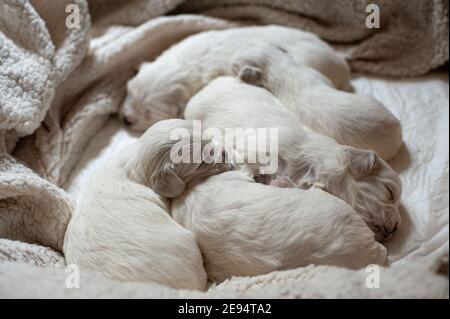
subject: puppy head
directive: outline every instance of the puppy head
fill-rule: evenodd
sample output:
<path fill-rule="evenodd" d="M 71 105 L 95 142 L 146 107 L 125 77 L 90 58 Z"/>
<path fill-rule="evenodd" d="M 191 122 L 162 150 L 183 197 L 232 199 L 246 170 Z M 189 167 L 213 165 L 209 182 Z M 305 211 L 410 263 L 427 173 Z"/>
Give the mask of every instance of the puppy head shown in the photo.
<path fill-rule="evenodd" d="M 160 121 L 147 130 L 137 143 L 137 148 L 134 161 L 130 161 L 129 166 L 135 175 L 143 174 L 145 177 L 143 182 L 161 196 L 168 198 L 174 198 L 180 196 L 187 187 L 199 182 L 208 177 L 225 171 L 231 169 L 230 165 L 223 163 L 223 155 L 217 156 L 213 158 L 201 157 L 194 158 L 197 151 L 202 150 L 209 140 L 204 140 L 194 134 L 198 135 L 193 129 L 192 122 L 179 119 L 172 119 L 170 120 Z M 182 163 L 179 159 L 183 159 Z"/>
<path fill-rule="evenodd" d="M 369 227 L 373 230 L 377 241 L 384 241 L 390 238 L 392 234 L 396 231 L 401 221 L 400 214 L 398 208 L 401 192 L 401 181 L 396 173 L 378 154 L 373 151 L 351 148 L 346 148 L 346 165 L 344 175 L 344 181 L 340 182 L 341 187 L 336 186 L 332 192 L 339 194 L 362 216 Z"/>
<path fill-rule="evenodd" d="M 142 66 L 136 76 L 127 83 L 127 94 L 124 103 L 120 112 L 120 116 L 126 126 L 135 131 L 144 131 L 158 121 L 168 119 L 180 117 L 185 104 L 189 97 L 189 93 L 186 87 L 178 80 L 176 75 L 172 75 L 164 70 L 160 71 L 155 63 L 147 63 Z"/>

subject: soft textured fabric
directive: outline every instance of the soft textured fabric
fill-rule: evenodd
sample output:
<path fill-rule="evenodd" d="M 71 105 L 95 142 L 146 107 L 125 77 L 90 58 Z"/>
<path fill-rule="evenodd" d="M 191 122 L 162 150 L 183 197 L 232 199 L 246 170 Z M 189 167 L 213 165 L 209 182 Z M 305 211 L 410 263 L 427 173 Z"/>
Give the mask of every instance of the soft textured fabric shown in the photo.
<path fill-rule="evenodd" d="M 31 264 L 41 267 L 64 268 L 66 265 L 63 255 L 48 247 L 26 243 L 18 241 L 13 241 L 5 239 L 0 239 L 0 260 L 5 261 L 24 263 Z"/>
<path fill-rule="evenodd" d="M 327 266 L 309 266 L 287 271 L 275 272 L 254 277 L 233 278 L 209 289 L 207 292 L 178 290 L 154 283 L 122 283 L 98 277 L 90 273 L 80 273 L 80 283 L 79 288 L 67 288 L 66 281 L 73 272 L 70 268 L 65 270 L 50 268 L 45 269 L 22 263 L 0 262 L 0 298 L 448 298 L 448 278 L 443 275 L 432 273 L 438 265 L 416 260 L 405 266 L 395 266 L 386 268 L 352 271 L 347 269 Z M 372 285 L 370 274 L 379 271 L 379 289 Z"/>
<path fill-rule="evenodd" d="M 64 234 L 74 206 L 74 200 L 61 187 L 66 184 L 72 171 L 77 165 L 87 144 L 117 111 L 125 92 L 125 83 L 133 75 L 133 69 L 143 61 L 154 58 L 171 45 L 189 35 L 206 30 L 234 27 L 236 23 L 200 15 L 177 15 L 158 17 L 169 12 L 196 12 L 253 23 L 276 23 L 299 27 L 312 31 L 342 50 L 354 70 L 387 75 L 416 75 L 424 73 L 448 60 L 448 0 L 376 1 L 381 7 L 381 29 L 368 29 L 364 27 L 366 1 L 313 1 L 222 0 L 218 1 L 148 0 L 81 0 L 5 0 L 0 2 L 0 238 L 0 249 L 0 260 L 27 262 L 42 266 L 61 265 L 61 256 L 54 251 L 61 251 Z M 411 105 L 398 99 L 402 112 L 400 118 L 407 132 L 418 130 L 417 143 L 407 146 L 394 161 L 395 168 L 411 175 L 411 184 L 405 186 L 407 193 L 415 195 L 404 203 L 410 218 L 406 218 L 405 240 L 390 245 L 391 261 L 403 260 L 404 255 L 437 257 L 448 251 L 448 193 L 448 150 L 442 150 L 442 144 L 448 144 L 448 122 L 444 122 L 444 114 L 448 119 L 448 90 L 436 89 L 437 83 L 421 104 Z M 47 272 L 25 265 L 0 263 L 1 296 L 36 296 Z M 196 293 L 165 293 L 165 288 L 156 285 L 151 294 L 141 293 L 139 289 L 127 288 L 128 296 L 196 296 Z M 68 14 L 65 10 L 68 3 L 75 3 L 80 11 L 80 28 L 67 28 L 64 23 Z M 409 296 L 403 284 L 385 292 L 384 297 Z M 313 285 L 309 293 L 279 294 L 276 287 L 274 296 L 315 297 Z M 62 288 L 53 291 L 49 285 L 48 296 L 73 296 Z M 91 296 L 109 296 L 105 290 L 95 290 L 93 280 Z M 414 86 L 402 93 L 420 98 Z M 324 267 L 310 267 L 314 274 L 324 273 Z M 340 270 L 336 269 L 335 278 L 344 278 Z M 380 87 L 391 85 L 389 81 L 379 83 Z M 233 287 L 233 297 L 242 297 Z M 317 293 L 317 297 L 334 296 L 324 293 Z M 272 287 L 260 292 L 268 296 Z M 249 296 L 260 296 L 253 289 Z M 431 291 L 428 296 L 443 296 Z M 44 247 L 29 245 L 22 242 L 39 244 Z M 28 285 L 22 285 L 28 277 Z M 300 268 L 299 272 L 310 271 Z"/>
<path fill-rule="evenodd" d="M 9 155 L 0 153 L 0 233 L 2 237 L 33 243 L 37 242 L 50 247 L 59 251 L 62 250 L 64 234 L 74 206 L 72 200 L 68 194 L 53 184 L 40 177 L 23 165 L 18 163 Z"/>
<path fill-rule="evenodd" d="M 446 62 L 449 57 L 449 41 L 448 16 L 449 2 L 445 0 L 335 0 L 331 1 L 321 0 L 245 0 L 187 0 L 178 8 L 177 12 L 194 12 L 229 19 L 243 19 L 264 24 L 280 24 L 300 28 L 315 33 L 342 51 L 354 71 L 364 72 L 381 75 L 400 76 L 412 76 L 424 74 Z M 374 4 L 379 6 L 380 28 L 366 28 L 366 19 L 373 10 L 368 6 Z"/>

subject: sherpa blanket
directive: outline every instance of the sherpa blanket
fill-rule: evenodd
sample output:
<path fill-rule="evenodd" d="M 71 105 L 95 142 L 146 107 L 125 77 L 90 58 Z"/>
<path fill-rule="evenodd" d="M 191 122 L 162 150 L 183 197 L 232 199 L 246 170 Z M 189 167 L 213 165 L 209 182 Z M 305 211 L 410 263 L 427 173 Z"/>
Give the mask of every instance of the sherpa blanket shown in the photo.
<path fill-rule="evenodd" d="M 67 288 L 66 283 L 70 275 L 62 269 L 54 268 L 39 268 L 32 265 L 8 262 L 0 263 L 0 298 L 159 298 L 295 298 L 448 298 L 448 278 L 441 274 L 437 264 L 431 263 L 422 260 L 415 263 L 387 268 L 379 268 L 379 283 L 371 281 L 370 274 L 364 270 L 354 271 L 343 268 L 327 266 L 309 266 L 287 271 L 281 271 L 253 277 L 241 278 L 233 278 L 211 287 L 205 292 L 182 290 L 178 290 L 154 283 L 121 283 L 96 276 L 88 272 L 82 272 L 78 288 Z"/>
<path fill-rule="evenodd" d="M 254 0 L 189 1 L 175 0 L 158 1 L 92 0 L 88 4 L 86 0 L 5 0 L 0 3 L 0 239 L 0 260 L 28 262 L 43 266 L 64 264 L 61 253 L 65 230 L 75 202 L 62 188 L 88 142 L 118 109 L 125 93 L 125 83 L 132 76 L 134 68 L 145 60 L 151 60 L 168 47 L 187 36 L 201 31 L 234 27 L 239 23 L 275 23 L 304 28 L 314 32 L 342 51 L 354 70 L 387 75 L 415 75 L 422 74 L 448 61 L 448 0 L 422 1 L 374 1 L 381 9 L 381 29 L 367 29 L 365 25 L 367 1 L 335 1 L 331 6 L 329 1 L 276 1 Z M 4 277 L 9 266 L 5 264 L 0 273 L 0 279 Z M 316 277 L 323 268 L 311 266 Z M 358 272 L 346 271 L 348 275 L 358 279 Z M 339 277 L 340 269 L 329 268 Z M 190 11 L 207 15 L 190 15 Z M 210 16 L 236 20 L 232 22 Z M 178 15 L 161 16 L 170 12 Z M 28 245 L 23 242 L 42 245 Z"/>

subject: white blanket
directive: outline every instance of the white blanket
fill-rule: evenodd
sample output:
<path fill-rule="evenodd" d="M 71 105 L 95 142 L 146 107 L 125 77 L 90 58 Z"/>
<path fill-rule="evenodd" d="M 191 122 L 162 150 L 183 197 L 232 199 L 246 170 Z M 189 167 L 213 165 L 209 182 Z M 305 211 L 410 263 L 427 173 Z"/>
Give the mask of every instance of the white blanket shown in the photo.
<path fill-rule="evenodd" d="M 249 0 L 242 1 L 228 0 L 215 1 L 211 8 L 212 0 L 114 0 L 89 0 L 89 6 L 86 0 L 1 0 L 0 8 L 0 296 L 64 297 L 73 296 L 61 280 L 65 275 L 62 269 L 47 270 L 20 263 L 59 267 L 64 265 L 63 256 L 55 251 L 61 251 L 65 230 L 75 203 L 70 195 L 60 188 L 63 184 L 75 197 L 90 171 L 134 138 L 121 128 L 117 121 L 109 119 L 118 109 L 134 64 L 156 57 L 167 47 L 192 34 L 206 30 L 228 28 L 237 25 L 228 21 L 197 15 L 177 15 L 158 17 L 176 8 L 180 12 L 204 12 L 212 15 L 263 23 L 276 23 L 304 28 L 315 32 L 338 47 L 345 46 L 346 57 L 353 69 L 376 74 L 418 76 L 448 61 L 448 0 L 436 0 L 431 7 L 420 0 L 410 1 L 400 8 L 391 2 L 381 1 L 385 18 L 380 30 L 359 28 L 365 20 L 364 1 L 335 1 L 299 0 L 295 1 Z M 448 81 L 445 76 L 432 76 L 407 80 L 391 80 L 355 78 L 354 84 L 359 92 L 369 92 L 382 100 L 401 120 L 405 130 L 406 146 L 392 164 L 401 171 L 405 187 L 403 198 L 405 223 L 389 245 L 392 267 L 384 270 L 387 279 L 380 290 L 368 290 L 364 285 L 365 270 L 353 271 L 333 267 L 312 266 L 250 278 L 237 278 L 213 288 L 204 297 L 219 297 L 218 289 L 231 291 L 230 297 L 241 297 L 240 291 L 248 291 L 247 297 L 380 297 L 448 297 L 448 280 L 433 274 L 426 264 L 448 249 Z M 110 296 L 196 297 L 197 293 L 169 290 L 158 285 L 132 285 L 86 279 L 77 295 Z M 65 25 L 68 3 L 76 4 L 80 10 L 80 28 L 69 29 Z M 108 127 L 98 133 L 106 122 Z M 414 256 L 426 256 L 415 261 Z M 89 140 L 92 144 L 84 151 Z M 176 7 L 186 1 L 186 6 Z"/>
<path fill-rule="evenodd" d="M 409 263 L 403 266 L 396 266 L 379 269 L 380 286 L 375 287 L 367 286 L 368 273 L 363 269 L 356 271 L 343 268 L 327 266 L 309 266 L 286 271 L 274 272 L 264 275 L 253 277 L 239 277 L 228 280 L 217 286 L 212 286 L 207 292 L 180 290 L 154 283 L 123 283 L 94 276 L 93 274 L 82 272 L 79 288 L 66 289 L 66 284 L 69 274 L 60 269 L 40 268 L 26 264 L 6 262 L 0 263 L 0 298 L 190 298 L 326 298 L 448 298 L 448 279 L 440 275 L 434 275 L 435 265 L 427 263 L 423 259 L 414 263 Z"/>

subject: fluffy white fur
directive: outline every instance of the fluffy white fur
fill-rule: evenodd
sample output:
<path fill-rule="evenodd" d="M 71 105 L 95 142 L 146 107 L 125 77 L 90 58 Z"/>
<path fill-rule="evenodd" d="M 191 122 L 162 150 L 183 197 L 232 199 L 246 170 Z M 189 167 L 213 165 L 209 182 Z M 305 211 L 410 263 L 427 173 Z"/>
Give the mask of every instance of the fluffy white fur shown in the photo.
<path fill-rule="evenodd" d="M 374 240 L 374 235 L 361 218 L 351 207 L 341 200 L 319 189 L 280 188 L 255 183 L 251 174 L 246 170 L 223 173 L 209 178 L 204 182 L 187 191 L 182 197 L 173 201 L 171 208 L 173 218 L 196 235 L 204 260 L 206 270 L 209 278 L 214 281 L 222 281 L 233 276 L 253 276 L 279 270 L 294 268 L 311 264 L 323 264 L 354 268 L 359 268 L 371 264 L 383 264 L 386 260 L 386 248 Z"/>
<path fill-rule="evenodd" d="M 68 227 L 64 244 L 64 250 L 66 261 L 97 272 L 111 278 L 126 281 L 154 281 L 178 288 L 193 289 L 206 289 L 206 275 L 201 254 L 194 234 L 177 224 L 169 215 L 169 198 L 180 196 L 186 187 L 191 187 L 203 179 L 220 172 L 225 168 L 225 164 L 172 164 L 169 156 L 170 150 L 176 141 L 170 141 L 170 134 L 174 128 L 185 128 L 192 131 L 192 124 L 187 121 L 177 119 L 159 122 L 150 128 L 136 143 L 121 151 L 93 174 L 84 189 Z M 186 145 L 191 148 L 196 145 Z"/>
<path fill-rule="evenodd" d="M 315 185 L 344 200 L 362 216 L 370 228 L 375 232 L 377 240 L 385 240 L 396 230 L 400 222 L 400 215 L 397 207 L 401 192 L 401 183 L 399 177 L 385 161 L 373 151 L 363 150 L 341 145 L 332 139 L 313 132 L 304 130 L 300 122 L 274 96 L 264 89 L 246 84 L 232 77 L 219 77 L 203 89 L 189 101 L 185 111 L 186 119 L 201 120 L 204 128 L 278 128 L 278 155 L 282 164 L 280 168 L 295 184 L 304 187 Z"/>
<path fill-rule="evenodd" d="M 397 118 L 382 104 L 374 98 L 369 96 L 361 96 L 336 89 L 330 80 L 314 69 L 305 65 L 297 64 L 282 48 L 272 45 L 246 48 L 235 54 L 231 61 L 231 70 L 244 81 L 251 84 L 265 87 L 282 102 L 284 106 L 293 112 L 303 124 L 317 132 L 334 139 L 341 144 L 366 149 L 373 149 L 386 160 L 390 159 L 396 154 L 402 143 L 402 137 L 401 126 Z"/>
<path fill-rule="evenodd" d="M 144 130 L 154 122 L 169 118 L 176 118 L 183 113 L 184 107 L 188 101 L 196 92 L 218 76 L 232 74 L 229 62 L 231 57 L 239 51 L 249 47 L 262 46 L 269 43 L 283 48 L 296 63 L 303 64 L 315 69 L 329 79 L 338 88 L 348 88 L 350 75 L 348 65 L 327 44 L 311 33 L 291 28 L 279 26 L 253 26 L 226 30 L 205 32 L 189 37 L 166 51 L 153 62 L 143 64 L 135 78 L 128 82 L 127 89 L 128 93 L 121 114 L 124 120 L 133 130 Z"/>

